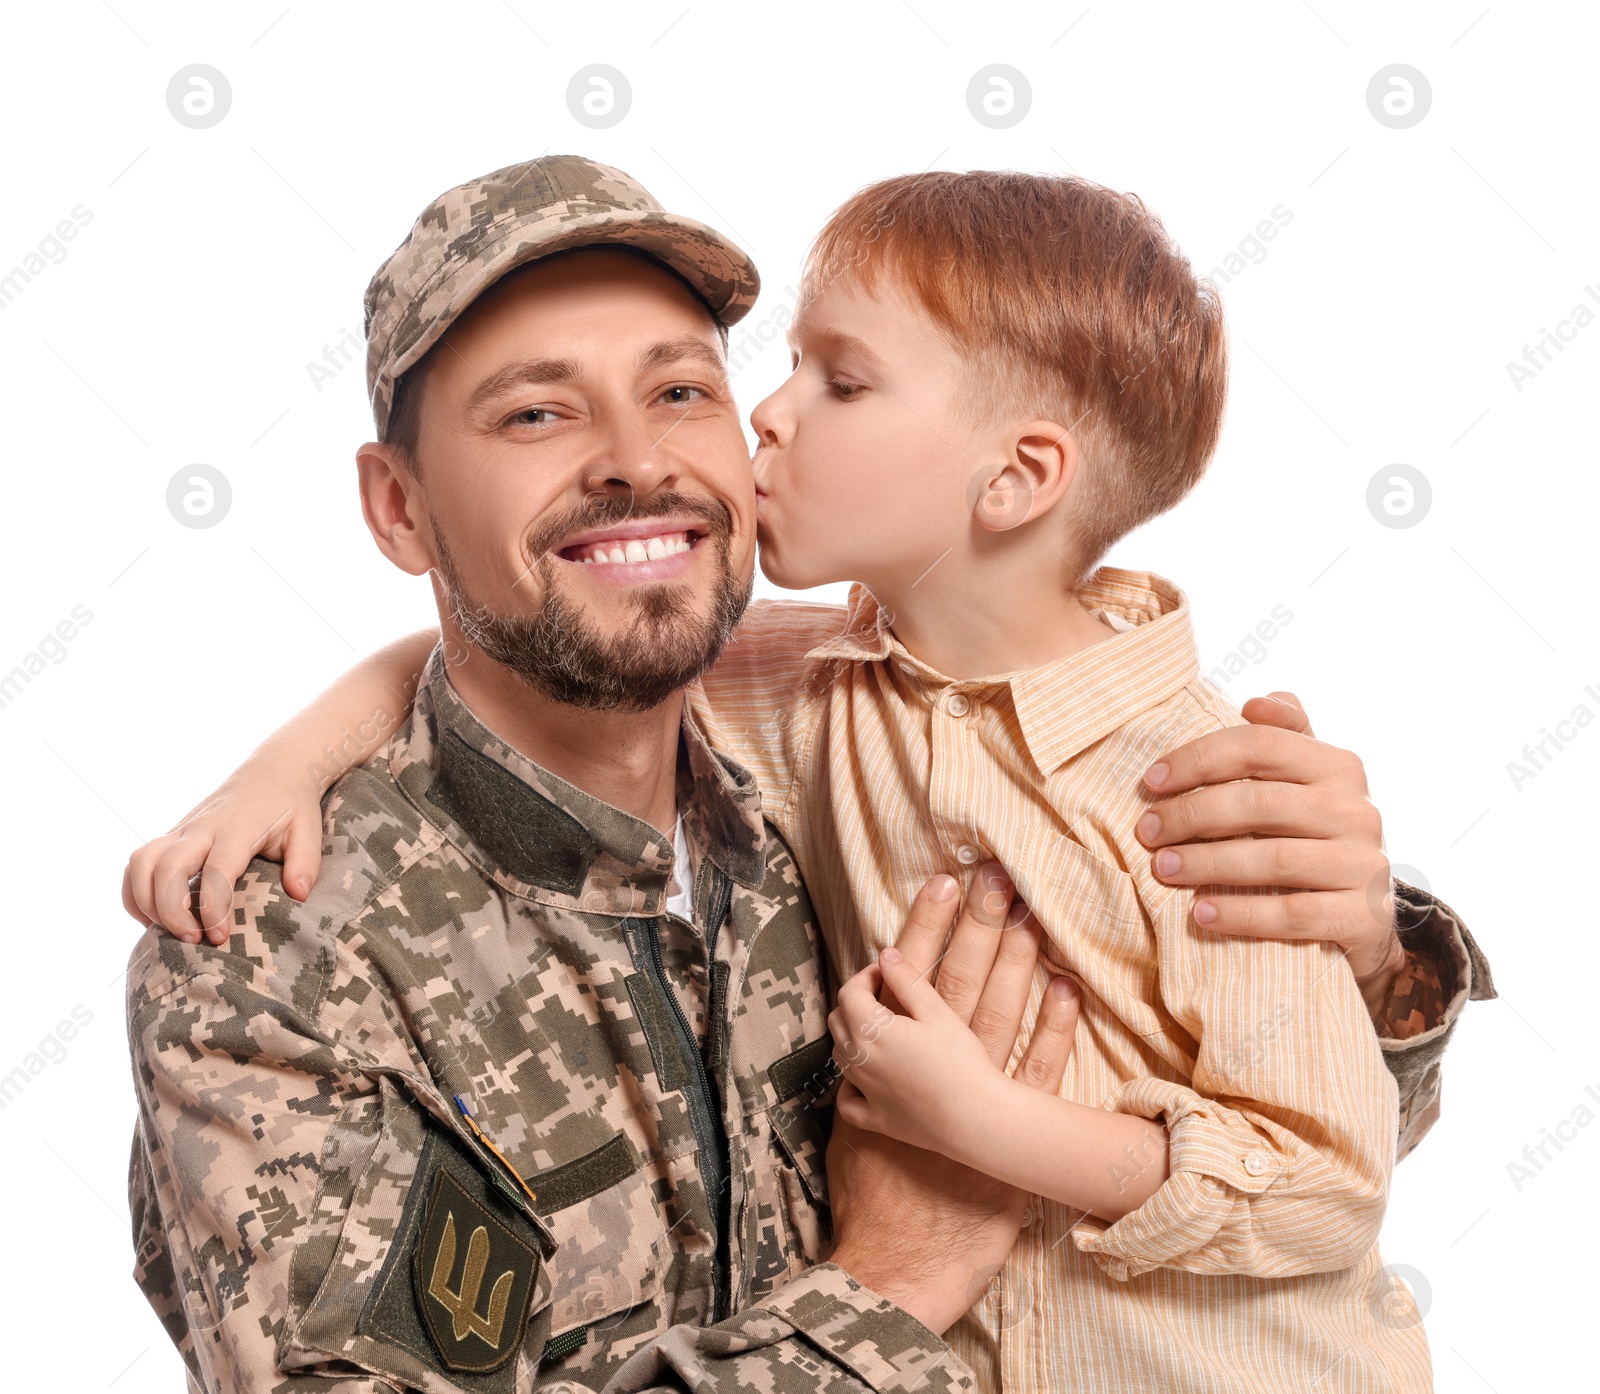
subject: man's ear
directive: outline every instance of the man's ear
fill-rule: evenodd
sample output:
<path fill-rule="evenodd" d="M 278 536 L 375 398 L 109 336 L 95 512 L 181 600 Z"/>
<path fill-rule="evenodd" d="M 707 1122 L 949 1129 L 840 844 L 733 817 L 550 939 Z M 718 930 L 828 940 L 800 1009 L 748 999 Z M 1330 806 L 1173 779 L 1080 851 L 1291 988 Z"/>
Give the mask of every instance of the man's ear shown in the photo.
<path fill-rule="evenodd" d="M 1080 458 L 1078 443 L 1067 427 L 1055 422 L 1041 419 L 1027 422 L 1009 435 L 1005 461 L 979 474 L 973 494 L 973 512 L 980 525 L 991 531 L 1005 531 L 1043 515 L 1057 504 L 1067 492 L 1077 474 Z"/>
<path fill-rule="evenodd" d="M 401 570 L 413 575 L 424 575 L 437 564 L 431 526 L 418 478 L 394 447 L 370 441 L 359 449 L 356 455 L 363 515 L 380 551 Z"/>

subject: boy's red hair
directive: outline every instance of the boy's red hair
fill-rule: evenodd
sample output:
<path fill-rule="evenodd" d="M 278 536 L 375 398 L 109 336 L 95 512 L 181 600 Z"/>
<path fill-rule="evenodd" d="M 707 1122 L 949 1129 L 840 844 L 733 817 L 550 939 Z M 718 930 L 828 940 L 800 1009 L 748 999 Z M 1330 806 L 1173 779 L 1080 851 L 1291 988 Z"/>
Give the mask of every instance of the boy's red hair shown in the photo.
<path fill-rule="evenodd" d="M 1201 477 L 1217 445 L 1228 382 L 1222 307 L 1212 286 L 1200 282 L 1157 218 L 1138 199 L 1077 178 L 976 170 L 905 175 L 866 187 L 841 206 L 819 233 L 807 259 L 800 295 L 808 300 L 839 275 L 871 292 L 885 276 L 911 294 L 962 353 L 992 375 L 1003 409 L 1061 420 L 1079 441 L 1083 458 L 1072 544 L 1081 575 L 1122 535 L 1176 504 Z"/>

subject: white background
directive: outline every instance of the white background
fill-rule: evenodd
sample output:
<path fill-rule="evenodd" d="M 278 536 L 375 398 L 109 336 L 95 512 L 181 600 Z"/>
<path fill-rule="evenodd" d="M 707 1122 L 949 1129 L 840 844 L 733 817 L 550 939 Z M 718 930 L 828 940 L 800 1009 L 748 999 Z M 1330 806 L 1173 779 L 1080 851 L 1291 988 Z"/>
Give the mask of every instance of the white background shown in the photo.
<path fill-rule="evenodd" d="M 93 220 L 0 310 L 7 511 L 0 673 L 20 662 L 78 604 L 94 618 L 0 713 L 8 938 L 0 1068 L 28 1076 L 0 1111 L 0 1193 L 8 1388 L 177 1390 L 180 1364 L 131 1282 L 125 1176 L 133 1106 L 121 1021 L 121 970 L 136 931 L 117 903 L 125 855 L 174 821 L 274 725 L 362 653 L 432 618 L 428 590 L 379 558 L 357 514 L 352 450 L 370 431 L 358 365 L 315 390 L 305 365 L 359 323 L 363 285 L 430 197 L 467 177 L 544 152 L 582 152 L 633 172 L 670 207 L 725 228 L 753 252 L 767 281 L 752 327 L 784 304 L 807 239 L 837 202 L 871 179 L 936 166 L 1071 171 L 1144 196 L 1203 270 L 1216 266 L 1280 203 L 1293 213 L 1266 255 L 1223 286 L 1235 356 L 1230 414 L 1218 461 L 1191 501 L 1121 545 L 1113 559 L 1170 575 L 1192 595 L 1208 667 L 1282 604 L 1294 617 L 1229 692 L 1299 691 L 1323 735 L 1364 755 L 1392 852 L 1462 912 L 1492 956 L 1502 999 L 1470 1008 L 1448 1057 L 1443 1121 L 1397 1173 L 1383 1247 L 1424 1303 L 1440 1390 L 1592 1388 L 1600 1126 L 1587 1126 L 1518 1191 L 1507 1165 L 1600 1089 L 1589 993 L 1596 965 L 1589 837 L 1600 731 L 1591 726 L 1517 791 L 1506 764 L 1580 702 L 1600 716 L 1600 662 L 1591 615 L 1598 324 L 1518 390 L 1505 366 L 1600 284 L 1593 87 L 1600 29 L 1590 5 L 1348 3 L 981 5 L 928 0 L 782 6 L 503 3 L 182 5 L 116 1 L 7 7 L 2 274 L 82 204 Z M 230 514 L 211 530 L 181 528 L 165 506 L 169 478 L 198 461 L 222 470 L 234 491 Z M 988 63 L 1009 63 L 1030 79 L 1032 109 L 1011 129 L 989 130 L 968 113 L 967 82 Z M 616 66 L 632 86 L 631 111 L 612 129 L 588 130 L 568 112 L 567 81 L 591 62 Z M 165 104 L 168 79 L 192 62 L 221 69 L 233 89 L 229 114 L 209 130 L 181 126 Z M 1381 527 L 1365 506 L 1369 478 L 1398 461 L 1427 475 L 1433 507 L 1413 529 Z M 1433 105 L 1417 126 L 1387 129 L 1367 109 L 1368 79 L 1396 61 L 1426 74 Z M 746 411 L 785 373 L 785 350 L 764 343 L 735 384 Z M 29 1074 L 30 1055 L 76 1005 L 93 1017 L 56 1062 Z"/>

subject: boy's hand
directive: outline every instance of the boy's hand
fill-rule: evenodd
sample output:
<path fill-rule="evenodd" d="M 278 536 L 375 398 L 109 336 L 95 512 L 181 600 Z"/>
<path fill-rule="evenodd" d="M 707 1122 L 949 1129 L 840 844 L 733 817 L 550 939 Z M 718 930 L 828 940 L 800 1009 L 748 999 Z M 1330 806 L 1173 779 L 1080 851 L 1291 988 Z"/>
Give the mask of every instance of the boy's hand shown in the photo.
<path fill-rule="evenodd" d="M 226 942 L 234 885 L 255 855 L 283 863 L 283 887 L 294 899 L 305 900 L 317 878 L 321 857 L 322 811 L 314 788 L 303 776 L 286 779 L 253 770 L 248 763 L 167 834 L 144 845 L 133 854 L 124 873 L 123 904 L 128 913 L 146 927 L 158 924 L 184 942 L 197 943 L 203 934 L 212 945 Z"/>
<path fill-rule="evenodd" d="M 936 1333 L 943 1333 L 980 1297 L 1016 1241 L 1029 1196 L 951 1159 L 855 1124 L 865 1102 L 847 1078 L 841 1085 L 827 1163 L 837 1245 L 832 1260 L 870 1288 L 906 1309 Z M 969 1062 L 980 1064 L 991 1080 L 1002 1080 L 1028 1000 L 1039 943 L 1037 926 L 1003 929 L 1013 900 L 1009 880 L 997 865 L 982 868 L 951 932 L 959 888 L 950 877 L 937 877 L 919 894 L 899 941 L 891 972 L 924 1016 L 940 1010 L 955 1021 L 943 1024 Z M 1048 993 L 1016 1079 L 1048 1096 L 1058 1095 L 1072 1048 L 1078 1002 L 1075 990 L 1067 999 Z M 885 1009 L 867 986 L 868 1011 Z M 982 1038 L 964 1023 L 986 1023 Z M 836 1011 L 829 1021 L 838 1033 L 843 1023 Z M 898 1017 L 899 1024 L 916 1025 L 915 1018 Z M 928 985 L 937 965 L 938 985 Z"/>
<path fill-rule="evenodd" d="M 1280 896 L 1207 895 L 1195 901 L 1195 923 L 1218 933 L 1290 939 L 1324 939 L 1342 946 L 1370 1010 L 1379 1010 L 1406 958 L 1395 928 L 1389 862 L 1383 847 L 1381 818 L 1369 797 L 1362 761 L 1354 754 L 1316 740 L 1305 712 L 1294 694 L 1281 692 L 1247 702 L 1241 712 L 1251 724 L 1212 732 L 1161 757 L 1144 776 L 1147 788 L 1166 797 L 1142 817 L 1135 832 L 1152 851 L 1155 875 L 1171 885 L 1270 886 L 1292 891 Z"/>
<path fill-rule="evenodd" d="M 888 947 L 878 961 L 845 983 L 829 1023 L 835 1039 L 835 1054 L 846 1075 L 837 1101 L 838 1114 L 856 1127 L 949 1156 L 972 1154 L 972 1131 L 983 1131 L 986 1106 L 999 1099 L 1005 1066 L 901 952 Z M 1036 1029 L 1017 1071 L 1019 1081 L 1059 1084 L 1074 1031 L 1080 995 L 1070 979 L 1057 977 L 1047 990 Z M 906 1007 L 905 1015 L 895 1013 L 878 1000 L 890 992 Z"/>

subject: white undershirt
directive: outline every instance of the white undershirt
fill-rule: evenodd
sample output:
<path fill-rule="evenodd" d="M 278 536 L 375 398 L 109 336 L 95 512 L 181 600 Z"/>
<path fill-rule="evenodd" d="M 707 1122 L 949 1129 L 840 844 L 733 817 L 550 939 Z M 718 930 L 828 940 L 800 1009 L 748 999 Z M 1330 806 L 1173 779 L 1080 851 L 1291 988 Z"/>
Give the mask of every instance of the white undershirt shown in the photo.
<path fill-rule="evenodd" d="M 692 902 L 693 870 L 685 829 L 684 819 L 680 813 L 676 823 L 674 837 L 675 862 L 666 902 L 666 911 L 693 925 L 693 907 Z"/>

